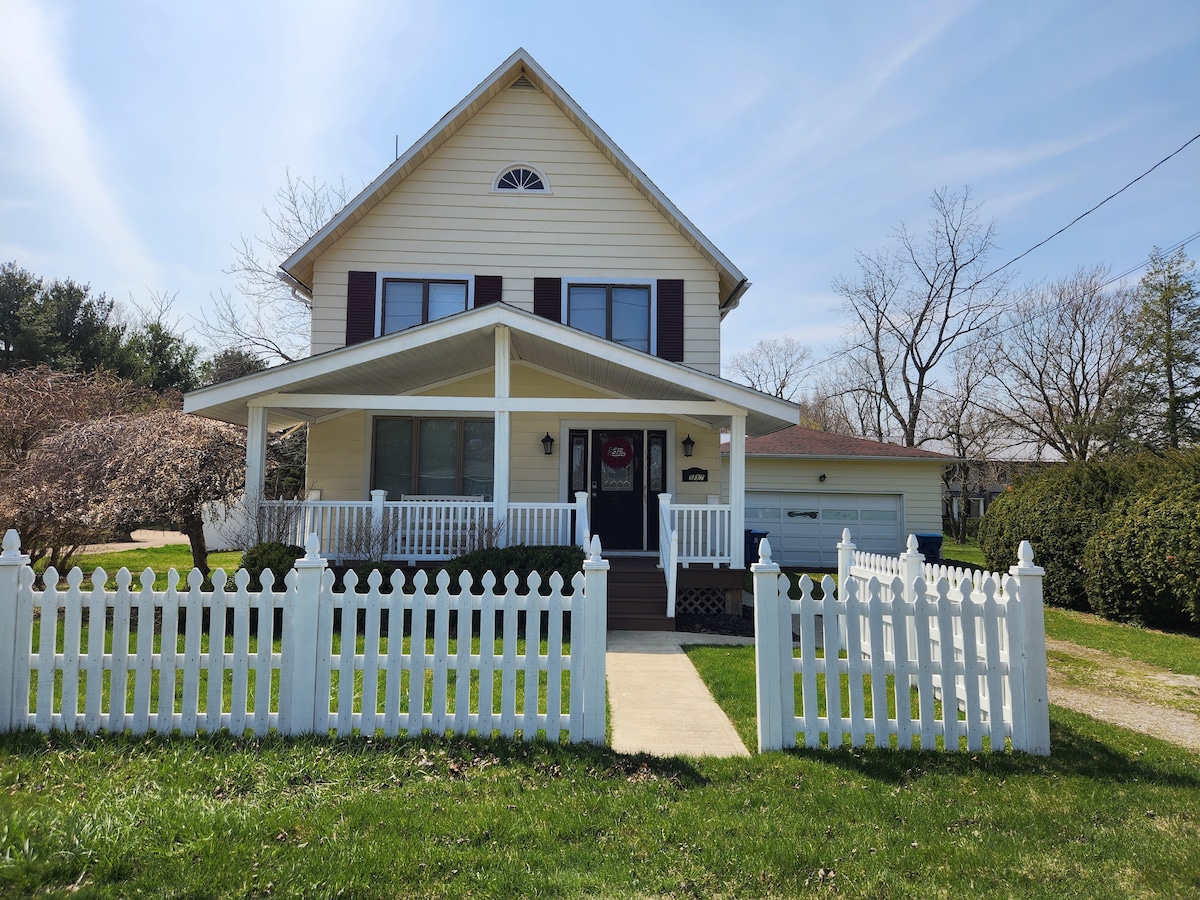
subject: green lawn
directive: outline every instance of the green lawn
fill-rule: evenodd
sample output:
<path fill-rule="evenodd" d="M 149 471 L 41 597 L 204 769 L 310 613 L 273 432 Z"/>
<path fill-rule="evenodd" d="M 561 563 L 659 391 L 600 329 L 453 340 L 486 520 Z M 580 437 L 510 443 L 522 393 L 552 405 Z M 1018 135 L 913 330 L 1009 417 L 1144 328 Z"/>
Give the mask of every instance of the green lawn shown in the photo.
<path fill-rule="evenodd" d="M 1200 890 L 1200 759 L 1163 744 L 1054 709 L 1051 758 L 888 751 L 796 751 L 736 760 L 664 760 L 616 755 L 607 749 L 464 739 L 176 739 L 13 735 L 0 738 L 0 894 L 98 897 L 149 896 L 578 897 L 838 896 L 843 897 L 1186 897 Z"/>
<path fill-rule="evenodd" d="M 173 567 L 181 574 L 181 584 L 186 586 L 186 577 L 193 567 L 192 553 L 188 544 L 150 548 L 141 548 L 124 551 L 89 554 L 82 555 L 77 564 L 87 577 L 85 586 L 90 584 L 90 577 L 95 568 L 103 568 L 108 576 L 107 584 L 111 590 L 116 588 L 116 573 L 122 568 L 128 568 L 134 576 L 134 588 L 140 586 L 139 576 L 148 567 L 156 573 L 155 589 L 164 591 L 167 586 L 167 571 Z M 209 570 L 224 568 L 231 576 L 239 568 L 242 555 L 241 551 L 223 551 L 208 553 Z"/>
<path fill-rule="evenodd" d="M 1108 621 L 1089 614 L 1051 607 L 1044 609 L 1047 637 L 1070 642 L 1143 662 L 1182 675 L 1200 676 L 1200 636 L 1168 633 Z"/>

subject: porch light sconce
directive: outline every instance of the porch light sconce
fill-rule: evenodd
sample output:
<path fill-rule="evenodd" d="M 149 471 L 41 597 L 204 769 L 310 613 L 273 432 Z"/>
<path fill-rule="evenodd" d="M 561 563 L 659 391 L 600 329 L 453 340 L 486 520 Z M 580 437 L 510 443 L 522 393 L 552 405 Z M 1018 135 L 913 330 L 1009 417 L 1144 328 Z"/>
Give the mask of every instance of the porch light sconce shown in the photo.
<path fill-rule="evenodd" d="M 555 439 L 547 432 L 545 436 L 541 441 L 544 450 L 544 454 L 548 456 L 552 455 Z"/>
<path fill-rule="evenodd" d="M 824 474 L 819 475 L 819 481 L 821 482 L 825 482 L 827 477 L 826 474 L 822 473 Z"/>
<path fill-rule="evenodd" d="M 695 444 L 695 442 L 689 435 L 682 441 L 682 445 L 684 456 L 688 458 L 692 457 Z"/>

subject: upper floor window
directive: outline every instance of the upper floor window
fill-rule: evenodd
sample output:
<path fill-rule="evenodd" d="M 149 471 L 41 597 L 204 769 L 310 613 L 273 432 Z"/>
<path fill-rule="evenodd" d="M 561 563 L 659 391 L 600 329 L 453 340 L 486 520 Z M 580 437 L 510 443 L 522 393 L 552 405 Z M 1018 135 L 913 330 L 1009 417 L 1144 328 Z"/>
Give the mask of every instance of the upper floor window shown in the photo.
<path fill-rule="evenodd" d="M 387 334 L 464 311 L 467 307 L 468 293 L 468 282 L 462 280 L 414 279 L 383 279 L 382 304 L 382 323 L 381 334 Z"/>
<path fill-rule="evenodd" d="M 492 191 L 497 192 L 530 192 L 549 193 L 549 184 L 545 175 L 535 167 L 526 163 L 521 163 L 509 166 L 499 172 L 493 182 Z"/>
<path fill-rule="evenodd" d="M 650 352 L 651 338 L 650 320 L 651 304 L 651 290 L 649 285 L 607 284 L 570 284 L 567 288 L 567 324 L 593 334 L 644 352 Z"/>

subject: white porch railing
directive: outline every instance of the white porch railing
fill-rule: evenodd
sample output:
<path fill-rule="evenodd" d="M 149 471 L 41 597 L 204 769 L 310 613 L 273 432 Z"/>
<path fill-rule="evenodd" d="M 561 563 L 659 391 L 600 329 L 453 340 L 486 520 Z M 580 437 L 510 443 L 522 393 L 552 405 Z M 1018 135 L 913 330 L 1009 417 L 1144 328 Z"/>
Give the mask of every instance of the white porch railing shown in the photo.
<path fill-rule="evenodd" d="M 692 564 L 730 565 L 732 560 L 731 548 L 732 534 L 732 507 L 728 504 L 669 504 L 672 528 L 679 534 L 679 562 L 685 566 Z"/>
<path fill-rule="evenodd" d="M 301 545 L 308 535 L 316 534 L 329 559 L 340 560 L 366 560 L 415 562 L 445 560 L 480 547 L 517 544 L 548 545 L 577 543 L 584 547 L 588 535 L 587 494 L 577 494 L 575 503 L 509 503 L 506 516 L 497 518 L 495 503 L 472 499 L 438 499 L 387 501 L 385 491 L 373 491 L 371 501 L 294 500 L 264 501 L 259 505 L 259 532 L 265 538 Z"/>

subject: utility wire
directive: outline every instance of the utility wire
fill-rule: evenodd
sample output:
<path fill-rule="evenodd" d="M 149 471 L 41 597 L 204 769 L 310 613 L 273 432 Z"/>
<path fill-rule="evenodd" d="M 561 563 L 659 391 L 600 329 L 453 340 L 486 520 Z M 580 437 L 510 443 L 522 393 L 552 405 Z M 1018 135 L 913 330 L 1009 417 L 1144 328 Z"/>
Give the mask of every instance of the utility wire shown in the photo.
<path fill-rule="evenodd" d="M 1070 222 L 1049 236 L 975 281 L 967 290 L 973 288 L 1012 265 L 1046 244 L 1150 174 L 1200 138 L 1199 132 L 1162 159 L 1086 211 L 1077 216 Z M 848 355 L 856 350 L 865 349 L 868 345 L 863 342 L 840 349 L 812 363 L 796 374 L 803 376 L 830 362 Z M 1103 286 L 1107 286 L 1145 267 L 1151 260 L 1148 258 L 1106 281 Z M 1165 249 L 1163 253 L 1170 253 L 1185 246 L 1200 237 L 1199 231 Z M 1014 326 L 1010 326 L 1001 332 L 1009 330 Z"/>
<path fill-rule="evenodd" d="M 1060 235 L 1077 223 L 1122 193 L 1188 147 L 1192 143 L 1200 139 L 1199 132 L 1174 151 L 1107 197 L 1046 238 L 981 278 L 976 284 L 985 280 L 1000 272 Z"/>

